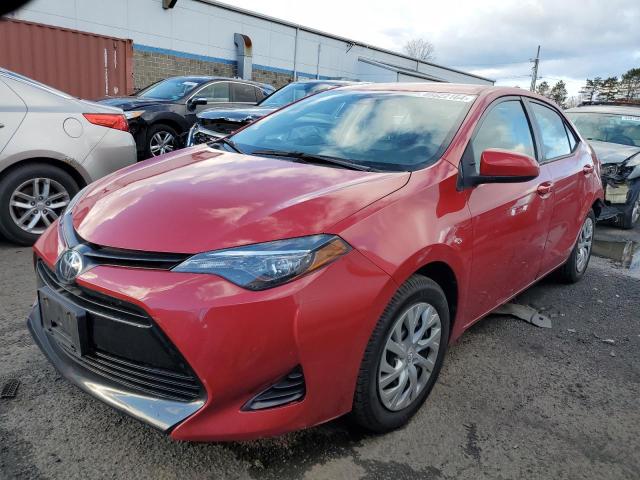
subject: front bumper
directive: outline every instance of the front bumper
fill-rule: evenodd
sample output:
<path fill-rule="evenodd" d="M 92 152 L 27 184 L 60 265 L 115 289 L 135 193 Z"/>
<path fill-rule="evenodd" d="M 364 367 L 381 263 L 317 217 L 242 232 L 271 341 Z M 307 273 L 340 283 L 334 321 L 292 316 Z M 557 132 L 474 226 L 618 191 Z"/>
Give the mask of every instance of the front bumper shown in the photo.
<path fill-rule="evenodd" d="M 141 421 L 163 431 L 169 431 L 174 426 L 194 413 L 204 405 L 204 400 L 198 400 L 190 402 L 182 402 L 164 399 L 136 392 L 123 386 L 119 383 L 110 380 L 103 375 L 98 374 L 77 362 L 45 331 L 40 313 L 39 305 L 35 303 L 28 317 L 28 327 L 33 337 L 40 348 L 63 377 L 81 389 L 111 406 Z"/>
<path fill-rule="evenodd" d="M 161 409 L 150 411 L 146 399 L 89 375 L 78 366 L 65 363 L 41 329 L 37 311 L 31 314 L 30 327 L 44 352 L 68 379 L 89 393 L 130 415 L 171 433 L 172 438 L 184 440 L 241 440 L 276 435 L 325 422 L 350 411 L 357 376 L 365 347 L 376 322 L 396 288 L 391 278 L 354 249 L 338 261 L 325 268 L 288 284 L 260 292 L 247 291 L 215 276 L 136 268 L 97 266 L 83 273 L 77 280 L 79 286 L 138 306 L 145 311 L 194 371 L 206 393 L 204 404 L 180 405 L 179 410 L 172 410 L 173 405 L 161 403 L 153 404 Z M 246 411 L 243 407 L 253 398 L 298 366 L 302 367 L 306 384 L 306 395 L 302 400 L 279 407 L 256 411 Z M 36 254 L 52 268 L 61 250 L 56 228 L 50 228 L 35 245 Z M 165 419 L 164 406 L 175 415 Z"/>

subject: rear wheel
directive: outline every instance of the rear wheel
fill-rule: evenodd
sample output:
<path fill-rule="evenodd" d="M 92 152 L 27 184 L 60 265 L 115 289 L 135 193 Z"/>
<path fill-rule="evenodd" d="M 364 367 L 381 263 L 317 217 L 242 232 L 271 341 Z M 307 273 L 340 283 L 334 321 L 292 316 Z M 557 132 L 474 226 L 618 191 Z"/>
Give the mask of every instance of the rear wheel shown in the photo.
<path fill-rule="evenodd" d="M 66 207 L 71 199 L 78 191 L 78 186 L 70 175 L 57 167 L 46 164 L 32 164 L 16 169 L 8 173 L 0 182 L 0 232 L 10 241 L 24 245 L 32 245 L 49 225 L 54 222 Z"/>
<path fill-rule="evenodd" d="M 426 277 L 414 275 L 401 286 L 383 313 L 369 341 L 359 373 L 353 404 L 352 418 L 361 426 L 369 430 L 381 433 L 395 429 L 407 423 L 425 401 L 437 378 L 442 364 L 449 336 L 449 310 L 445 295 L 437 283 Z"/>
<path fill-rule="evenodd" d="M 569 258 L 562 267 L 558 270 L 558 274 L 561 280 L 567 283 L 575 283 L 581 279 L 586 271 L 591 256 L 595 226 L 595 215 L 592 209 L 584 221 L 580 233 Z"/>
<path fill-rule="evenodd" d="M 160 155 L 174 151 L 178 148 L 178 139 L 179 135 L 175 129 L 165 124 L 155 124 L 148 129 L 146 146 L 145 151 L 146 158 L 154 157 Z"/>

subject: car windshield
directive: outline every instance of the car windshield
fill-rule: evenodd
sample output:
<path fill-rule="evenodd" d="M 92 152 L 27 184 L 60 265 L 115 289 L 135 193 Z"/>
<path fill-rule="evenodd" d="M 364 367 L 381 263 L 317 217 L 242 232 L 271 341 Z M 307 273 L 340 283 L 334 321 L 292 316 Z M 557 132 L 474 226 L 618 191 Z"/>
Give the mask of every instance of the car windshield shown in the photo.
<path fill-rule="evenodd" d="M 145 89 L 138 94 L 138 97 L 145 98 L 149 98 L 163 100 L 176 100 L 183 97 L 196 87 L 205 82 L 189 78 L 170 78 L 150 86 Z"/>
<path fill-rule="evenodd" d="M 278 108 L 303 98 L 314 93 L 331 88 L 334 85 L 327 83 L 305 82 L 298 83 L 292 83 L 282 88 L 263 100 L 260 104 L 260 106 L 264 106 Z"/>
<path fill-rule="evenodd" d="M 231 137 L 240 150 L 247 153 L 269 150 L 328 156 L 365 166 L 387 171 L 400 171 L 415 170 L 434 162 L 439 158 L 447 147 L 476 97 L 471 95 L 429 92 L 401 92 L 329 90 L 299 102 L 259 121 Z"/>
<path fill-rule="evenodd" d="M 589 140 L 594 140 L 632 146 L 640 146 L 640 113 L 637 115 L 605 113 L 582 112 L 567 112 L 567 115 L 582 135 Z"/>

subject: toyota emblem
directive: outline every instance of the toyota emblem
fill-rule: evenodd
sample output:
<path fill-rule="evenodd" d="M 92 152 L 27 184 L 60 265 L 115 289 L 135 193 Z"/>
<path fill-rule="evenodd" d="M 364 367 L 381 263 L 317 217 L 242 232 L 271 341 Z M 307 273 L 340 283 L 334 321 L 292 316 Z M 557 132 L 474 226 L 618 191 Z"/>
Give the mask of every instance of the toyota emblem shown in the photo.
<path fill-rule="evenodd" d="M 76 278 L 83 270 L 83 258 L 81 254 L 74 250 L 66 250 L 61 255 L 56 265 L 56 275 L 61 282 L 68 284 L 73 283 Z"/>

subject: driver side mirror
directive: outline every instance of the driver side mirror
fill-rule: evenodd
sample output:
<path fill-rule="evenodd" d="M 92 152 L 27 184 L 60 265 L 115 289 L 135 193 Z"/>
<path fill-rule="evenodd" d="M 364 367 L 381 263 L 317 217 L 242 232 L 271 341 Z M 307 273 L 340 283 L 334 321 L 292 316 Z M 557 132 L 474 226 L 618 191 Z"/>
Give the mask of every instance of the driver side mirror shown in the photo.
<path fill-rule="evenodd" d="M 536 160 L 529 156 L 521 153 L 499 149 L 487 149 L 482 152 L 480 162 L 479 175 L 473 176 L 473 181 L 474 185 L 486 183 L 516 183 L 529 181 L 539 176 L 540 170 L 539 166 Z"/>
<path fill-rule="evenodd" d="M 205 97 L 194 97 L 196 98 L 192 98 L 189 102 L 189 106 L 190 108 L 194 108 L 199 105 L 207 105 L 208 101 Z"/>

